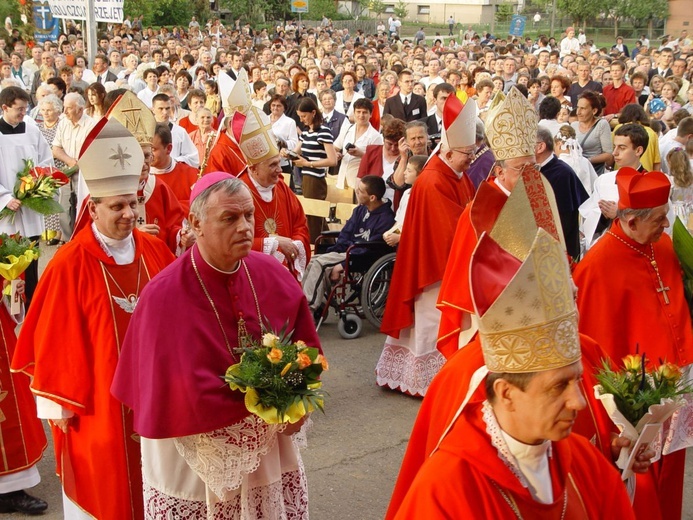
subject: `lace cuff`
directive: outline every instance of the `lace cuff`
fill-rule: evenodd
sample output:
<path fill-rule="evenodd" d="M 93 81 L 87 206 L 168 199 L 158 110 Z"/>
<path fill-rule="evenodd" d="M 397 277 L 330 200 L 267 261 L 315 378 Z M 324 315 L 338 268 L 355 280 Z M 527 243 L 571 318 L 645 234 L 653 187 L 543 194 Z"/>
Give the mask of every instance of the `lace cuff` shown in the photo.
<path fill-rule="evenodd" d="M 189 466 L 220 500 L 229 491 L 237 489 L 241 486 L 244 476 L 253 472 L 259 467 L 261 458 L 271 450 L 277 439 L 277 433 L 284 429 L 286 425 L 269 425 L 254 415 L 250 415 L 241 421 L 230 426 L 202 434 L 176 438 L 174 442 L 177 450 Z"/>
<path fill-rule="evenodd" d="M 273 237 L 267 237 L 263 239 L 263 254 L 274 255 L 277 253 L 279 244 L 277 240 Z"/>

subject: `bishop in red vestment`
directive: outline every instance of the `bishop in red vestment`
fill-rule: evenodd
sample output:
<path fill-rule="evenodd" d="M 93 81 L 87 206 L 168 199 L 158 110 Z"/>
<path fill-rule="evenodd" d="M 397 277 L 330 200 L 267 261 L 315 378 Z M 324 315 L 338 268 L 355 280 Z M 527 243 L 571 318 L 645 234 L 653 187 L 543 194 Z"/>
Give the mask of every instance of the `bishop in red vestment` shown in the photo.
<path fill-rule="evenodd" d="M 433 377 L 444 363 L 444 357 L 435 349 L 439 317 L 435 304 L 458 220 L 465 207 L 474 197 L 474 186 L 464 172 L 471 162 L 475 140 L 476 104 L 472 101 L 463 107 L 457 98 L 451 96 L 446 103 L 456 104 L 447 117 L 446 126 L 451 130 L 442 141 L 441 151 L 429 159 L 412 189 L 405 219 L 407 233 L 403 235 L 398 248 L 398 254 L 381 329 L 388 336 L 376 368 L 376 380 L 378 384 L 415 395 L 424 395 Z"/>
<path fill-rule="evenodd" d="M 689 309 L 685 299 L 681 268 L 670 238 L 663 231 L 668 225 L 667 212 L 670 184 L 662 172 L 641 173 L 631 168 L 621 168 L 616 178 L 619 192 L 619 213 L 611 228 L 591 249 L 574 271 L 574 281 L 578 288 L 578 304 L 581 330 L 595 339 L 616 364 L 627 355 L 638 351 L 646 356 L 650 363 L 658 363 L 660 359 L 684 367 L 693 364 L 693 336 Z M 653 472 L 657 484 L 663 518 L 671 519 L 681 518 L 685 449 L 664 456 Z M 690 425 L 676 425 L 676 414 L 670 427 L 690 431 Z M 647 216 L 636 216 L 633 210 L 651 209 Z M 690 435 L 686 434 L 684 446 L 691 445 Z"/>
<path fill-rule="evenodd" d="M 37 288 L 35 300 L 22 327 L 11 369 L 33 376 L 31 388 L 39 401 L 39 412 L 46 410 L 45 418 L 52 419 L 57 471 L 70 507 L 76 507 L 101 520 L 141 519 L 144 514 L 141 490 L 139 440 L 132 429 L 132 415 L 109 393 L 125 332 L 142 290 L 148 282 L 174 258 L 162 241 L 134 229 L 137 216 L 136 192 L 144 157 L 138 141 L 116 120 L 103 118 L 90 133 L 79 160 L 80 168 L 92 196 L 88 209 L 94 222 L 84 227 L 71 242 L 61 248 L 46 268 Z M 57 322 L 64 326 L 60 334 L 54 333 Z M 110 153 L 111 161 L 103 160 Z"/>

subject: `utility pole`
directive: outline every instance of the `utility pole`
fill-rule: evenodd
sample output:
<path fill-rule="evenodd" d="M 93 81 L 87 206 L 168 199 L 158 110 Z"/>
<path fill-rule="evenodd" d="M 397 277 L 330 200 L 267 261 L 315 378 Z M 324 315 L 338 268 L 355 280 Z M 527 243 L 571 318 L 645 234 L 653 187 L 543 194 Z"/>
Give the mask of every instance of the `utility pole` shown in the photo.
<path fill-rule="evenodd" d="M 551 20 L 550 21 L 550 35 L 548 36 L 554 36 L 555 22 L 555 15 L 557 7 L 556 4 L 556 0 L 552 0 Z"/>
<path fill-rule="evenodd" d="M 93 61 L 97 53 L 97 47 L 98 43 L 96 30 L 97 26 L 94 9 L 94 0 L 86 0 L 86 14 L 85 29 L 82 34 L 86 36 L 86 41 L 87 55 L 89 60 L 89 64 L 93 65 Z"/>

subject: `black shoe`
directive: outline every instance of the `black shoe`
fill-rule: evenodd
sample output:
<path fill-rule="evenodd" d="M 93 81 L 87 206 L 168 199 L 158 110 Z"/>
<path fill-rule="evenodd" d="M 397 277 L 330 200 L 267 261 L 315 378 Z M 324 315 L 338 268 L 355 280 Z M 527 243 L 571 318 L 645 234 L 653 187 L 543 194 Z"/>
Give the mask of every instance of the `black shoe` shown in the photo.
<path fill-rule="evenodd" d="M 37 515 L 42 513 L 47 509 L 48 505 L 45 501 L 31 496 L 22 490 L 4 494 L 0 494 L 0 513 L 5 513 L 18 512 L 27 515 Z"/>

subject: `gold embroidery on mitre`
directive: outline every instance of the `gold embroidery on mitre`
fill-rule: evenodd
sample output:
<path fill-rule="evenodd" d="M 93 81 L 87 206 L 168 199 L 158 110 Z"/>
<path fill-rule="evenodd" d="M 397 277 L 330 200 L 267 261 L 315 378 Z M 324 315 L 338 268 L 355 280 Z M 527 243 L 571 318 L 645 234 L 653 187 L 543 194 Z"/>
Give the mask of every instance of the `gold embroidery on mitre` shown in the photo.
<path fill-rule="evenodd" d="M 268 117 L 253 105 L 246 114 L 246 119 L 242 131 L 239 145 L 249 165 L 256 164 L 279 154 L 279 150 L 276 139 L 272 130 L 272 126 Z"/>
<path fill-rule="evenodd" d="M 543 229 L 539 228 L 529 254 L 513 278 L 491 306 L 479 320 L 479 332 L 485 363 L 490 371 L 520 373 L 549 370 L 566 366 L 580 359 L 580 347 L 577 323 L 577 313 L 572 294 L 572 284 L 566 257 L 561 245 Z M 533 304 L 522 306 L 522 313 L 507 313 L 507 309 L 516 305 L 518 292 Z"/>
<path fill-rule="evenodd" d="M 145 144 L 151 144 L 156 128 L 156 121 L 154 116 L 151 111 L 147 107 L 134 93 L 127 91 L 116 101 L 107 114 L 108 119 L 114 119 L 121 123 L 137 140 L 140 145 Z"/>
<path fill-rule="evenodd" d="M 497 161 L 500 161 L 518 157 L 533 156 L 535 152 L 537 128 L 536 112 L 530 103 L 517 89 L 513 87 L 503 101 L 496 107 L 489 110 L 486 123 L 486 137 Z"/>

